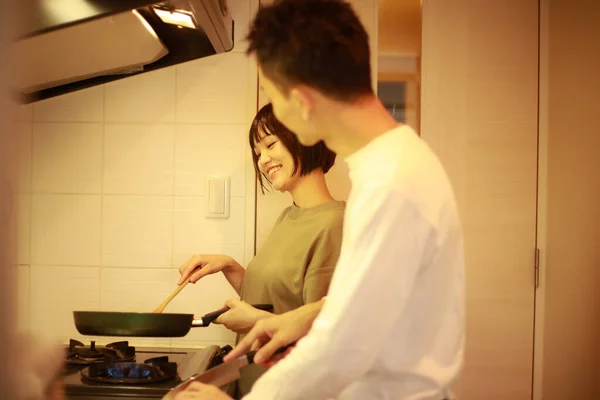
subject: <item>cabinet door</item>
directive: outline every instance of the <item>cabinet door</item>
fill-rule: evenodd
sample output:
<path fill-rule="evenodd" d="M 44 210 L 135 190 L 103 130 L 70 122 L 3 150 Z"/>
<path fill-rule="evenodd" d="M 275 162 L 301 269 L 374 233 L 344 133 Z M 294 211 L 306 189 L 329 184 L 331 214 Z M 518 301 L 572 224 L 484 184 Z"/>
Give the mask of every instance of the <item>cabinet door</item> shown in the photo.
<path fill-rule="evenodd" d="M 600 280 L 600 178 L 600 120 L 597 115 L 600 102 L 600 46 L 597 41 L 600 36 L 600 2 L 592 0 L 572 1 L 542 0 L 540 99 L 540 183 L 539 226 L 543 273 L 538 301 L 538 316 L 544 319 L 536 329 L 536 376 L 541 384 L 534 400 L 600 399 L 600 292 L 597 287 Z"/>
<path fill-rule="evenodd" d="M 532 370 L 535 280 L 534 266 L 536 235 L 536 215 L 538 92 L 538 0 L 506 0 L 501 2 L 482 0 L 428 0 L 423 2 L 422 69 L 422 103 L 421 135 L 439 155 L 449 174 L 455 189 L 464 228 L 466 260 L 467 314 L 465 363 L 461 379 L 456 383 L 457 398 L 461 400 L 530 400 L 532 391 Z"/>

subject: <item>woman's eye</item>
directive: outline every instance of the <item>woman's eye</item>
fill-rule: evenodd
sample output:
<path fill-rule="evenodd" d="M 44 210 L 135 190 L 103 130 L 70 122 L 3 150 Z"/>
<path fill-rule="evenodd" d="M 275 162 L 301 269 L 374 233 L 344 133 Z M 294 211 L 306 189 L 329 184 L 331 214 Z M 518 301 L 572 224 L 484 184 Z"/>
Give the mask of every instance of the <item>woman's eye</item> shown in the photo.
<path fill-rule="evenodd" d="M 267 147 L 269 149 L 271 149 L 274 145 L 276 142 L 277 141 L 274 141 L 270 143 Z"/>

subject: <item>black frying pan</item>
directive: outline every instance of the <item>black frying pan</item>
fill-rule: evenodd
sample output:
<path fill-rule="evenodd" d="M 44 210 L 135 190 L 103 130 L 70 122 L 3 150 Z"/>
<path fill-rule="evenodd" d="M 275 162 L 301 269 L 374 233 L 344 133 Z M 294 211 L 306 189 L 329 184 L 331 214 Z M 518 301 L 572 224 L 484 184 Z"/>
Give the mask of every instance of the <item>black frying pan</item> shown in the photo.
<path fill-rule="evenodd" d="M 184 337 L 192 327 L 206 327 L 222 314 L 230 309 L 226 307 L 207 314 L 195 320 L 193 314 L 157 313 L 113 312 L 73 311 L 75 324 L 78 331 L 82 335 L 105 336 L 127 336 L 150 337 Z M 260 304 L 252 306 L 269 312 L 273 311 L 272 305 Z"/>

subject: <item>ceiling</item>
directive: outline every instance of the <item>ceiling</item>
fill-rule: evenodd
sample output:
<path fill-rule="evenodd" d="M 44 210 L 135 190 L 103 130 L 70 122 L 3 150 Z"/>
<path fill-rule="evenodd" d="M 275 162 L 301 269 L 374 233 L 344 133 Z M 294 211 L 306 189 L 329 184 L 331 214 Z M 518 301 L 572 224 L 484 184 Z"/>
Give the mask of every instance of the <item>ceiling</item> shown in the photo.
<path fill-rule="evenodd" d="M 415 54 L 420 54 L 421 32 L 421 0 L 379 0 L 378 53 Z"/>

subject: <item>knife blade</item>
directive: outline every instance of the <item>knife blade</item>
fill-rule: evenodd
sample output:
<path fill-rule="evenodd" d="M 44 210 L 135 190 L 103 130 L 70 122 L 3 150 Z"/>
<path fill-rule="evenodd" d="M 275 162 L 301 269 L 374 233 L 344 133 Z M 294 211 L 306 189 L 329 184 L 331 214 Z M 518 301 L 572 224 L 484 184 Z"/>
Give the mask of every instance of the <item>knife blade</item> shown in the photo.
<path fill-rule="evenodd" d="M 185 381 L 173 388 L 162 400 L 169 400 L 174 399 L 177 394 L 183 391 L 193 382 L 199 382 L 216 386 L 221 387 L 240 378 L 240 370 L 242 367 L 253 363 L 254 351 L 252 351 L 236 359 L 212 368 L 202 373 L 194 375 Z"/>
<path fill-rule="evenodd" d="M 194 380 L 200 382 L 213 385 L 219 387 L 236 380 L 240 378 L 240 369 L 254 362 L 254 356 L 256 352 L 252 351 L 235 359 L 212 368 L 197 376 Z"/>
<path fill-rule="evenodd" d="M 165 400 L 170 399 L 178 393 L 184 390 L 187 386 L 193 382 L 199 382 L 216 386 L 221 387 L 240 378 L 240 372 L 241 368 L 254 363 L 254 357 L 257 351 L 251 351 L 235 359 L 228 361 L 199 374 L 194 375 L 171 390 L 168 395 L 164 397 Z M 293 343 L 276 350 L 273 356 L 281 354 L 297 343 Z"/>

